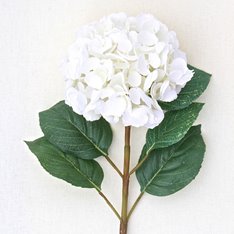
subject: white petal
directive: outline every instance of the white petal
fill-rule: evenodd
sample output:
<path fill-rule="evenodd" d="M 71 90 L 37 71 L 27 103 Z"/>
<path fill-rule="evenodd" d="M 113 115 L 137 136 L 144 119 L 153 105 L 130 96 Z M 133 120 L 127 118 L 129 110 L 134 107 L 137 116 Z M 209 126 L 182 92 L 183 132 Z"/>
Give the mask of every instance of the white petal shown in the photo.
<path fill-rule="evenodd" d="M 155 100 L 158 100 L 160 97 L 160 89 L 162 85 L 162 83 L 160 83 L 154 82 L 150 90 L 151 97 Z"/>
<path fill-rule="evenodd" d="M 101 116 L 101 115 L 99 111 L 100 107 L 101 104 L 102 106 L 102 102 L 101 101 L 98 101 L 94 102 L 90 102 L 86 107 L 83 113 L 83 115 L 86 119 L 86 120 L 90 121 L 94 121 L 99 119 Z"/>
<path fill-rule="evenodd" d="M 111 98 L 106 101 L 103 106 L 102 114 L 104 117 L 107 116 L 115 116 L 120 117 L 122 115 L 126 108 L 127 103 L 124 97 L 113 97 L 115 98 Z"/>
<path fill-rule="evenodd" d="M 131 71 L 129 74 L 128 78 L 128 82 L 132 87 L 136 87 L 140 86 L 141 82 L 141 78 L 142 79 L 140 74 L 139 73 L 135 71 Z"/>
<path fill-rule="evenodd" d="M 171 70 L 178 70 L 182 72 L 183 73 L 185 73 L 187 69 L 187 64 L 185 60 L 181 58 L 177 58 L 175 59 L 174 59 L 170 67 L 171 67 Z"/>
<path fill-rule="evenodd" d="M 129 69 L 129 64 L 130 63 L 126 62 L 119 61 L 115 63 L 115 70 L 120 71 L 121 72 Z"/>
<path fill-rule="evenodd" d="M 91 102 L 92 104 L 97 102 L 100 98 L 101 94 L 101 90 L 97 90 L 90 88 L 91 89 L 87 89 L 86 92 L 87 98 L 88 96 L 90 100 L 90 104 Z M 89 105 L 89 107 L 90 109 L 92 105 Z"/>
<path fill-rule="evenodd" d="M 137 29 L 138 31 L 147 30 L 153 30 L 154 28 L 153 21 L 155 21 L 155 17 L 153 15 L 149 14 L 141 14 L 136 17 L 136 23 Z M 149 26 L 146 28 L 144 27 Z"/>
<path fill-rule="evenodd" d="M 100 94 L 100 98 L 103 99 L 107 98 L 108 96 L 108 98 L 115 95 L 116 92 L 115 91 L 112 87 L 105 87 L 105 88 L 101 90 Z"/>
<path fill-rule="evenodd" d="M 102 64 L 104 64 L 100 67 L 106 72 L 107 78 L 107 80 L 110 80 L 112 75 L 113 75 L 114 72 L 113 61 L 109 60 L 102 60 Z"/>
<path fill-rule="evenodd" d="M 66 81 L 65 79 L 65 84 L 66 90 L 71 87 L 74 87 L 74 85 L 76 81 L 75 81 L 71 79 L 67 79 Z"/>
<path fill-rule="evenodd" d="M 108 116 L 104 115 L 103 118 L 108 122 L 111 124 L 116 124 L 119 120 L 120 118 L 116 116 Z"/>
<path fill-rule="evenodd" d="M 121 12 L 119 13 L 115 13 L 111 15 L 110 14 L 110 18 L 116 27 L 121 28 L 123 28 L 125 25 L 127 19 L 127 15 L 125 13 Z"/>
<path fill-rule="evenodd" d="M 157 35 L 159 39 L 159 41 L 162 41 L 168 44 L 169 40 L 168 29 L 166 25 L 162 24 L 160 26 L 159 32 L 158 30 Z"/>
<path fill-rule="evenodd" d="M 129 38 L 132 42 L 133 44 L 137 42 L 138 33 L 135 31 L 130 31 L 129 34 Z"/>
<path fill-rule="evenodd" d="M 150 53 L 149 56 L 149 63 L 153 68 L 157 68 L 161 65 L 161 61 L 159 56 L 157 55 L 159 54 L 154 53 Z"/>
<path fill-rule="evenodd" d="M 174 71 L 170 72 L 169 77 L 170 81 L 174 82 L 174 83 L 178 84 L 177 81 L 178 83 L 183 75 L 183 72 L 179 70 L 172 70 Z"/>
<path fill-rule="evenodd" d="M 153 101 L 152 98 L 147 95 L 142 91 L 141 92 L 141 98 L 144 103 L 149 107 L 151 107 L 153 105 Z"/>
<path fill-rule="evenodd" d="M 137 66 L 138 68 L 138 72 L 143 75 L 145 76 L 149 74 L 150 72 L 149 67 L 144 57 L 145 56 L 140 56 L 138 60 Z"/>
<path fill-rule="evenodd" d="M 80 71 L 78 70 L 80 65 L 78 61 L 79 60 L 74 60 L 76 59 L 69 61 L 66 63 L 66 71 L 64 68 L 64 71 L 66 78 L 73 79 L 71 80 L 75 80 L 79 79 L 80 75 Z"/>
<path fill-rule="evenodd" d="M 149 109 L 148 115 L 149 117 L 148 116 L 148 121 L 145 125 L 146 128 L 148 128 L 152 129 L 157 126 L 161 123 L 164 117 L 164 113 L 161 108 L 160 109 L 154 110 Z"/>
<path fill-rule="evenodd" d="M 118 54 L 112 53 L 107 53 L 102 56 L 106 59 L 110 59 L 115 61 L 116 59 L 116 61 L 129 62 L 123 57 L 121 56 L 123 55 L 121 55 L 117 53 Z"/>
<path fill-rule="evenodd" d="M 161 69 L 157 69 L 158 73 L 157 82 L 163 82 L 164 79 L 165 81 L 166 71 L 162 69 Z"/>
<path fill-rule="evenodd" d="M 84 93 L 85 91 L 85 86 L 83 82 L 77 82 L 77 85 L 73 87 L 77 87 L 78 90 Z"/>
<path fill-rule="evenodd" d="M 182 89 L 182 87 L 177 85 L 176 88 L 176 92 L 177 94 L 180 93 L 181 89 Z"/>
<path fill-rule="evenodd" d="M 161 99 L 161 100 L 166 102 L 170 102 L 176 99 L 177 97 L 177 93 L 175 89 L 172 89 L 168 88 L 164 93 Z"/>
<path fill-rule="evenodd" d="M 99 38 L 95 38 L 91 40 L 90 41 L 88 45 L 88 49 L 89 53 L 94 54 L 101 54 L 103 53 L 103 49 L 102 46 L 104 42 L 100 39 Z"/>
<path fill-rule="evenodd" d="M 178 49 L 174 51 L 174 58 L 181 58 L 186 61 L 187 64 L 187 61 L 186 54 L 182 51 Z"/>
<path fill-rule="evenodd" d="M 176 33 L 174 31 L 170 31 L 169 34 L 169 40 L 171 44 L 172 44 L 175 49 L 177 49 L 179 47 L 179 43 L 177 37 L 176 38 Z"/>
<path fill-rule="evenodd" d="M 159 41 L 155 46 L 155 50 L 157 54 L 160 54 L 163 50 L 165 46 L 165 42 L 163 42 Z"/>
<path fill-rule="evenodd" d="M 100 119 L 101 115 L 100 114 L 96 114 L 95 111 L 91 111 L 87 112 L 84 112 L 83 115 L 87 121 L 94 121 Z"/>
<path fill-rule="evenodd" d="M 119 51 L 117 51 L 118 56 L 119 55 L 124 59 L 128 61 L 129 61 L 133 62 L 137 60 L 138 56 L 139 55 L 133 54 L 126 54 L 122 53 Z"/>
<path fill-rule="evenodd" d="M 77 91 L 76 89 L 71 87 L 66 92 L 66 98 L 65 103 L 71 106 L 73 106 L 72 107 L 74 111 L 75 112 L 79 114 L 83 114 L 83 112 L 87 104 L 87 99 L 85 95 L 81 92 Z"/>
<path fill-rule="evenodd" d="M 137 105 L 139 105 L 141 100 L 141 96 L 140 89 L 136 88 L 131 88 L 129 91 L 129 97 L 132 102 L 133 103 Z"/>
<path fill-rule="evenodd" d="M 114 89 L 116 93 L 123 94 L 127 93 L 128 90 L 125 84 L 124 76 L 123 73 L 120 72 L 118 73 L 113 76 L 112 77 L 108 85 L 110 87 Z"/>
<path fill-rule="evenodd" d="M 88 50 L 90 54 L 95 55 L 99 55 L 109 50 L 113 47 L 111 38 L 107 37 L 102 38 L 98 37 L 99 38 L 94 38 L 91 40 L 89 40 L 87 44 L 88 44 Z"/>
<path fill-rule="evenodd" d="M 182 71 L 178 70 L 172 71 L 169 75 L 170 81 L 174 82 L 174 83 L 183 87 L 188 81 L 190 81 L 193 75 L 193 72 L 191 70 L 187 69 L 186 73 L 182 73 Z"/>
<path fill-rule="evenodd" d="M 134 108 L 130 111 L 125 112 L 122 119 L 125 126 L 129 126 L 130 125 L 136 127 L 141 127 L 145 125 L 147 123 L 148 119 L 146 108 L 143 106 L 139 106 Z"/>
<path fill-rule="evenodd" d="M 167 64 L 169 50 L 168 47 L 165 47 L 161 53 L 161 55 L 160 53 L 161 64 L 166 66 Z"/>
<path fill-rule="evenodd" d="M 180 85 L 184 86 L 187 82 L 191 80 L 194 74 L 194 72 L 188 69 L 184 75 L 183 76 L 181 80 L 181 81 L 182 84 Z"/>
<path fill-rule="evenodd" d="M 95 57 L 92 57 L 88 59 L 88 63 L 86 64 L 88 64 L 88 68 L 89 70 L 93 70 L 97 68 L 99 65 L 100 67 L 101 62 L 99 58 Z"/>
<path fill-rule="evenodd" d="M 169 84 L 170 84 L 168 80 L 167 80 L 163 82 L 160 89 L 160 98 L 163 97 L 163 96 L 165 92 L 169 86 Z"/>
<path fill-rule="evenodd" d="M 89 86 L 87 86 L 84 91 L 85 94 L 88 99 L 92 99 L 92 98 L 94 95 L 95 93 L 95 95 L 99 93 L 95 91 L 98 91 L 93 88 Z"/>
<path fill-rule="evenodd" d="M 101 22 L 96 22 L 95 27 L 95 33 L 103 35 L 108 35 L 112 30 L 114 26 L 112 21 L 111 21 L 110 17 L 105 17 L 107 16 L 103 17 L 100 21 Z"/>
<path fill-rule="evenodd" d="M 154 46 L 152 46 L 140 45 L 138 48 L 138 49 L 141 55 L 142 54 L 147 54 L 151 52 L 154 52 L 155 50 Z"/>
<path fill-rule="evenodd" d="M 95 72 L 91 72 L 87 74 L 84 79 L 85 79 L 85 81 L 87 84 L 89 86 L 96 89 L 101 89 L 103 86 L 106 80 L 105 77 L 102 76 L 95 73 Z"/>
<path fill-rule="evenodd" d="M 118 47 L 116 48 L 122 52 L 127 53 L 131 51 L 132 49 L 132 45 L 130 41 L 131 40 L 126 39 L 120 40 L 118 42 Z"/>
<path fill-rule="evenodd" d="M 138 35 L 138 40 L 141 44 L 149 46 L 155 45 L 156 44 L 158 40 L 155 34 L 147 31 L 141 31 Z"/>
<path fill-rule="evenodd" d="M 152 99 L 148 96 L 145 93 L 141 88 L 131 88 L 129 91 L 129 97 L 132 102 L 133 103 L 137 105 L 139 105 L 144 103 L 148 106 L 151 107 L 153 103 Z"/>
<path fill-rule="evenodd" d="M 170 86 L 169 82 L 167 81 L 165 81 L 162 85 L 160 91 L 160 100 L 167 102 L 170 102 L 176 99 L 177 98 L 177 94 L 176 90 L 171 87 Z"/>
<path fill-rule="evenodd" d="M 156 81 L 156 80 L 158 76 L 158 72 L 159 71 L 155 70 L 152 72 L 146 77 L 144 85 L 144 88 L 143 88 L 145 92 L 149 89 L 154 81 Z"/>
<path fill-rule="evenodd" d="M 157 33 L 160 27 L 160 25 L 159 21 L 157 21 L 153 16 L 152 18 L 145 21 L 142 25 L 142 30 L 146 30 L 151 32 L 153 33 Z"/>
<path fill-rule="evenodd" d="M 109 38 L 105 38 L 104 42 L 103 40 L 103 46 L 102 44 L 103 50 L 103 52 L 105 52 L 111 49 L 113 45 L 112 44 L 112 40 Z"/>

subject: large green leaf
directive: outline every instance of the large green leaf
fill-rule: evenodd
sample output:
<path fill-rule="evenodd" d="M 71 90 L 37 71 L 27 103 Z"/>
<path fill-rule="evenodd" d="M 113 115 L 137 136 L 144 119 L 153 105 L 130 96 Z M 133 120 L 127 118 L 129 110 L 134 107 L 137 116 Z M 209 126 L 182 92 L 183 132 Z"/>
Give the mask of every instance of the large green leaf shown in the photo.
<path fill-rule="evenodd" d="M 64 152 L 71 154 L 83 159 L 92 159 L 102 155 L 107 157 L 108 153 L 108 149 L 112 141 L 112 132 L 109 124 L 102 118 L 96 121 L 90 122 L 91 121 L 86 121 L 84 117 L 73 112 L 72 108 L 65 104 L 63 100 L 48 110 L 44 111 L 39 114 L 40 120 L 40 125 L 43 132 L 45 136 L 52 144 L 56 146 Z"/>
<path fill-rule="evenodd" d="M 101 167 L 96 161 L 92 160 L 84 160 L 68 154 L 64 154 L 61 150 L 54 146 L 44 137 L 43 137 L 31 142 L 26 142 L 29 148 L 37 157 L 41 164 L 44 169 L 52 175 L 58 178 L 62 179 L 75 186 L 87 188 L 95 188 L 99 191 L 103 178 L 103 172 Z"/>
<path fill-rule="evenodd" d="M 200 129 L 200 125 L 191 128 L 183 139 L 177 143 L 171 146 L 164 148 L 153 150 L 148 158 L 136 172 L 137 179 L 141 187 L 141 192 L 146 192 L 153 195 L 161 196 L 165 196 L 174 193 L 179 190 L 183 188 L 193 180 L 198 173 L 200 169 L 203 159 L 205 151 L 205 144 L 202 138 Z"/>
<path fill-rule="evenodd" d="M 184 108 L 188 106 L 195 100 L 204 92 L 208 85 L 210 80 L 211 74 L 209 74 L 205 72 L 190 65 L 188 65 L 189 69 L 194 70 L 194 75 L 193 77 L 186 85 L 181 91 L 178 96 L 177 99 L 171 102 L 160 102 L 160 106 L 165 110 L 175 110 Z"/>
<path fill-rule="evenodd" d="M 164 118 L 160 125 L 154 128 L 155 129 L 150 129 L 147 131 L 146 138 L 146 143 L 142 151 L 142 156 L 145 156 L 149 154 L 153 149 L 158 148 L 163 148 L 171 145 L 176 143 L 183 138 L 192 125 L 196 119 L 203 105 L 202 103 L 194 103 L 189 106 L 188 107 L 181 110 L 169 111 L 166 113 Z"/>

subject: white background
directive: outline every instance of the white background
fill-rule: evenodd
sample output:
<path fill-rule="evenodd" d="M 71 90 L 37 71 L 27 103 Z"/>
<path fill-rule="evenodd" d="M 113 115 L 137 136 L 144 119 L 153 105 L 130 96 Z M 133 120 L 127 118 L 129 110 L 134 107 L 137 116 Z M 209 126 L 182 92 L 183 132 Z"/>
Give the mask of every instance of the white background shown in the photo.
<path fill-rule="evenodd" d="M 209 87 L 200 100 L 206 102 L 198 121 L 203 124 L 203 133 L 207 146 L 207 151 L 201 172 L 197 178 L 186 188 L 172 196 L 161 198 L 145 195 L 133 215 L 129 224 L 129 234 L 234 234 L 234 74 L 234 0 L 179 0 L 175 1 L 161 0 L 119 0 L 115 1 L 101 0 L 0 0 L 0 149 L 0 234 L 118 234 L 118 221 L 95 191 L 76 188 L 51 176 L 42 169 L 37 160 L 22 141 L 32 140 L 42 135 L 38 123 L 38 112 L 51 106 L 64 97 L 64 82 L 58 66 L 68 47 L 73 41 L 78 27 L 112 12 L 124 11 L 132 15 L 144 12 L 151 12 L 176 32 L 181 43 L 181 47 L 187 54 L 191 64 L 213 74 Z M 105 171 L 103 189 L 118 209 L 120 209 L 121 181 L 104 160 L 100 159 Z M 113 127 L 115 136 L 111 151 L 112 159 L 122 167 L 122 143 L 123 129 L 119 124 Z M 132 165 L 136 162 L 144 139 L 144 129 L 133 129 L 132 148 Z M 140 192 L 134 177 L 131 184 L 130 204 Z"/>

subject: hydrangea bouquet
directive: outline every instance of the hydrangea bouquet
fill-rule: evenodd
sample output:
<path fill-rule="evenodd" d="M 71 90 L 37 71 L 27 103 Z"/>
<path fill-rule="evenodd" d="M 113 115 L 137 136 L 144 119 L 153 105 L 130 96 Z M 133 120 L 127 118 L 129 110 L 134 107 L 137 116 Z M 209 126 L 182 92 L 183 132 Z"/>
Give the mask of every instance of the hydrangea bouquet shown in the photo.
<path fill-rule="evenodd" d="M 39 114 L 41 128 L 44 136 L 31 142 L 26 142 L 30 149 L 37 157 L 44 169 L 54 176 L 64 180 L 75 186 L 95 189 L 111 208 L 120 221 L 120 234 L 126 234 L 128 221 L 131 215 L 144 193 L 148 193 L 156 196 L 166 196 L 174 193 L 181 189 L 191 182 L 199 172 L 205 151 L 205 144 L 201 135 L 201 125 L 192 126 L 202 108 L 203 103 L 193 102 L 205 91 L 210 79 L 210 74 L 188 65 L 185 53 L 179 49 L 179 44 L 175 32 L 169 31 L 167 27 L 150 14 L 142 14 L 136 17 L 129 17 L 123 13 L 118 13 L 102 18 L 99 22 L 94 22 L 83 27 L 78 31 L 76 40 L 69 49 L 68 54 L 62 65 L 66 86 L 65 100 L 58 103 L 49 109 Z M 94 159 L 101 156 L 105 158 L 122 179 L 122 212 L 117 211 L 101 189 L 101 185 L 104 175 L 102 168 Z M 108 153 L 112 140 L 112 132 L 110 124 L 114 124 L 120 121 L 125 127 L 125 139 L 123 172 L 115 165 Z M 131 127 L 144 127 L 148 129 L 138 164 L 130 168 L 130 137 Z M 139 196 L 132 207 L 128 207 L 129 177 L 135 174 L 140 186 Z"/>

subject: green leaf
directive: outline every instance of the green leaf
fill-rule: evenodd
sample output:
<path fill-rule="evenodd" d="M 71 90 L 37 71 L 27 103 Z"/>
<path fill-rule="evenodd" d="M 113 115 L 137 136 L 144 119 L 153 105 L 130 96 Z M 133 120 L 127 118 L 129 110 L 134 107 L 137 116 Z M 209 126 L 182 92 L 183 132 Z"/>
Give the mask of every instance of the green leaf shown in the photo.
<path fill-rule="evenodd" d="M 108 155 L 108 149 L 111 144 L 112 140 L 112 132 L 109 124 L 102 118 L 96 121 L 90 122 L 91 121 L 86 121 L 84 117 L 73 112 L 72 108 L 65 104 L 63 100 L 51 108 L 43 112 L 39 113 L 40 121 L 40 125 L 43 132 L 45 136 L 52 144 L 56 146 L 61 150 L 66 153 L 71 154 L 83 159 L 92 159 L 101 156 L 101 155 L 106 156 Z"/>
<path fill-rule="evenodd" d="M 191 128 L 183 139 L 177 143 L 173 145 L 166 148 L 158 149 L 151 152 L 148 158 L 136 172 L 137 179 L 141 187 L 141 192 L 146 192 L 153 195 L 160 196 L 165 196 L 174 193 L 183 188 L 193 180 L 198 173 L 200 169 L 203 159 L 205 151 L 205 144 L 202 138 L 200 129 L 200 125 Z"/>
<path fill-rule="evenodd" d="M 146 138 L 146 143 L 144 147 L 143 146 L 142 155 L 144 156 L 149 154 L 153 149 L 158 148 L 163 148 L 171 145 L 176 143 L 183 138 L 194 122 L 203 106 L 203 104 L 201 103 L 194 103 L 189 106 L 188 107 L 181 110 L 171 111 L 166 112 L 163 121 L 161 122 L 159 126 L 155 127 L 154 129 L 150 129 L 147 131 Z"/>
<path fill-rule="evenodd" d="M 86 188 L 95 188 L 100 192 L 100 187 L 103 180 L 103 172 L 101 167 L 96 161 L 92 160 L 84 160 L 68 154 L 64 154 L 64 153 L 54 146 L 44 137 L 43 137 L 31 142 L 26 142 L 26 143 L 33 154 L 34 153 L 36 155 L 43 168 L 52 175 L 58 178 L 62 179 L 75 186 Z"/>
<path fill-rule="evenodd" d="M 195 100 L 204 92 L 208 85 L 210 80 L 211 74 L 209 74 L 190 65 L 188 65 L 189 69 L 194 70 L 194 75 L 193 77 L 186 85 L 181 91 L 178 96 L 177 99 L 171 102 L 161 102 L 159 103 L 161 107 L 165 110 L 175 110 L 182 109 L 188 106 Z"/>

